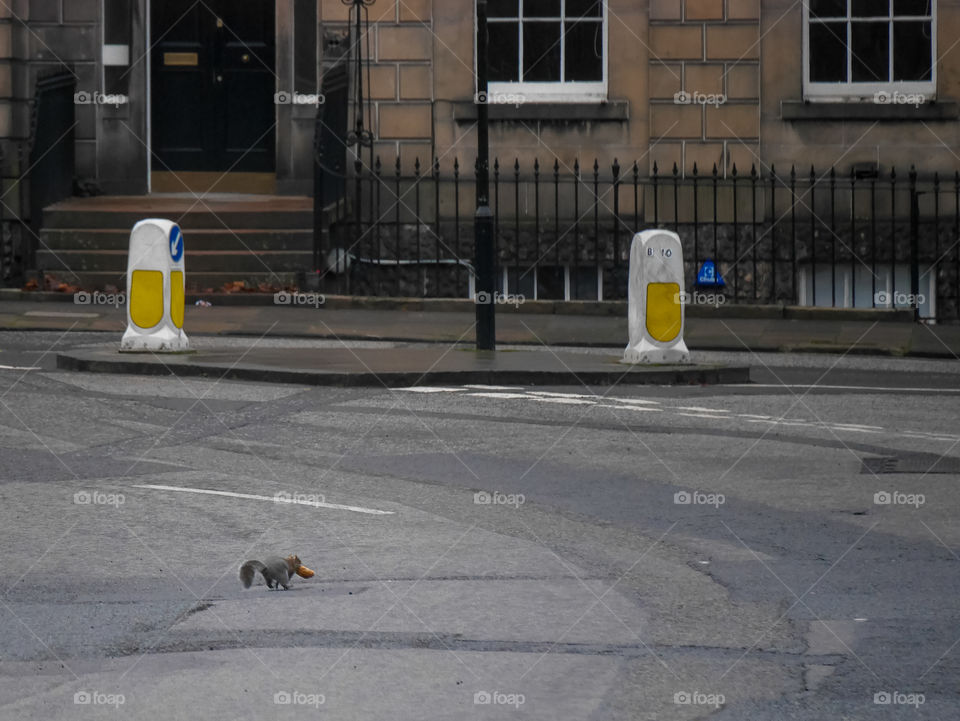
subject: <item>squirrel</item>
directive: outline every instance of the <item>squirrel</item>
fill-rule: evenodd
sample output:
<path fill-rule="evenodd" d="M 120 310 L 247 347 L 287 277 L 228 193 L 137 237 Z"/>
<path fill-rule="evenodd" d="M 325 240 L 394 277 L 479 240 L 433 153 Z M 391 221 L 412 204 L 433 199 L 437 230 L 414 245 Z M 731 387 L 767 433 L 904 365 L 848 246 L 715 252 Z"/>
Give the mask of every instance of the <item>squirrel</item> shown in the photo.
<path fill-rule="evenodd" d="M 294 554 L 285 558 L 274 556 L 267 557 L 264 563 L 257 560 L 249 560 L 241 565 L 239 575 L 245 588 L 250 588 L 256 572 L 260 572 L 264 577 L 267 587 L 271 589 L 282 587 L 288 591 L 290 578 L 299 572 L 302 564 L 299 557 Z"/>

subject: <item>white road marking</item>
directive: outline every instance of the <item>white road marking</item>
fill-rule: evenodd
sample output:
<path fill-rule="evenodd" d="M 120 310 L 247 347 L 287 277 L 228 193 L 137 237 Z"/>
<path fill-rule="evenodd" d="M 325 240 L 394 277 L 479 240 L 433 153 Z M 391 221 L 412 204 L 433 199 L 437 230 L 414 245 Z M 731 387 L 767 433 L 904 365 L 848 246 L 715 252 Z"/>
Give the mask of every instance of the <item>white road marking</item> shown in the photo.
<path fill-rule="evenodd" d="M 640 406 L 624 406 L 620 405 L 598 404 L 597 407 L 606 408 L 610 408 L 618 410 L 625 410 L 637 412 L 662 412 L 665 409 Z"/>
<path fill-rule="evenodd" d="M 518 386 L 509 386 L 487 385 L 480 385 L 475 384 L 471 385 L 464 385 L 460 390 L 464 388 L 468 389 L 485 390 L 504 390 L 506 391 L 523 390 L 523 388 Z"/>
<path fill-rule="evenodd" d="M 912 392 L 947 393 L 960 393 L 960 389 L 947 388 L 911 387 L 884 387 L 866 386 L 791 384 L 751 384 L 746 386 L 742 384 L 724 384 L 719 387 L 753 388 L 796 389 L 850 390 L 869 391 Z"/>
<path fill-rule="evenodd" d="M 678 406 L 650 407 L 663 405 L 661 401 L 647 399 L 611 397 L 590 394 L 529 390 L 516 386 L 465 385 L 460 387 L 415 387 L 399 389 L 413 392 L 430 393 L 473 391 L 464 393 L 465 396 L 506 400 L 524 400 L 536 402 L 570 405 L 591 405 L 601 408 L 642 412 L 659 412 L 668 411 L 679 416 L 709 419 L 715 421 L 742 419 L 748 423 L 763 423 L 776 426 L 812 428 L 840 432 L 876 434 L 890 433 L 907 437 L 956 442 L 959 438 L 932 433 L 912 432 L 899 432 L 872 425 L 849 423 L 829 422 L 799 418 L 775 418 L 767 415 L 734 413 L 729 410 L 696 406 Z M 759 388 L 814 388 L 856 390 L 941 392 L 941 389 L 922 388 L 901 388 L 848 386 L 751 384 Z M 956 394 L 960 389 L 942 389 Z M 727 387 L 743 388 L 738 383 Z"/>
<path fill-rule="evenodd" d="M 881 433 L 881 430 L 875 430 L 866 428 L 844 427 L 846 426 L 829 425 L 828 427 L 832 430 L 846 431 L 850 432 L 869 433 Z"/>
<path fill-rule="evenodd" d="M 463 388 L 433 387 L 426 386 L 422 387 L 415 387 L 397 388 L 396 390 L 420 393 L 432 393 L 455 392 L 459 392 L 463 390 Z"/>
<path fill-rule="evenodd" d="M 960 440 L 957 436 L 948 436 L 940 434 L 916 432 L 905 432 L 901 435 L 908 438 L 911 438 L 927 440 L 950 441 L 956 442 L 956 441 Z"/>
<path fill-rule="evenodd" d="M 520 393 L 496 392 L 475 392 L 466 394 L 466 396 L 499 399 L 530 399 L 530 397 L 524 394 Z"/>
<path fill-rule="evenodd" d="M 544 391 L 529 391 L 529 394 L 535 396 L 566 398 L 574 398 L 598 400 L 602 397 L 595 394 L 562 393 Z"/>
<path fill-rule="evenodd" d="M 278 500 L 274 497 L 215 490 L 148 484 L 136 484 L 132 487 L 139 488 L 220 496 L 244 499 L 266 501 L 279 504 L 303 505 L 338 510 L 343 510 L 374 515 L 392 515 L 396 512 L 373 509 L 355 506 L 328 503 L 295 498 Z"/>
<path fill-rule="evenodd" d="M 542 397 L 534 397 L 526 396 L 527 399 L 535 402 L 574 405 L 594 405 L 596 404 L 595 400 L 590 400 L 579 398 L 564 398 Z"/>
<path fill-rule="evenodd" d="M 0 365 L 0 370 L 22 370 L 26 371 L 33 370 L 40 370 L 43 368 L 37 367 L 25 367 L 4 365 Z"/>

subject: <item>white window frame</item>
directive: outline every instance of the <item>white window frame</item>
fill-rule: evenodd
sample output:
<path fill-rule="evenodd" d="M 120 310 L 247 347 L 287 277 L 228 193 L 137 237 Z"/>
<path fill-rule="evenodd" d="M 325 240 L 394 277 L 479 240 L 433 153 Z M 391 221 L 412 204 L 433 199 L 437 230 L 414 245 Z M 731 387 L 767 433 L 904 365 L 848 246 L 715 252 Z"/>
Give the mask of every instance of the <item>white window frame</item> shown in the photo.
<path fill-rule="evenodd" d="M 811 82 L 810 77 L 810 53 L 809 40 L 810 16 L 809 3 L 804 0 L 802 29 L 803 33 L 802 59 L 803 75 L 803 100 L 836 102 L 873 100 L 874 95 L 881 92 L 895 92 L 907 95 L 923 95 L 926 102 L 936 99 L 937 63 L 937 0 L 931 0 L 931 79 L 927 81 L 879 82 L 875 83 L 853 82 Z M 888 40 L 890 45 L 888 54 L 891 74 L 893 59 L 893 0 L 872 0 L 878 3 L 885 1 L 888 3 L 888 22 L 891 27 Z M 847 0 L 847 15 L 846 19 L 847 46 L 850 47 L 850 36 L 851 20 L 850 11 L 851 1 Z M 895 16 L 902 19 L 926 20 L 926 16 Z M 850 77 L 852 63 L 848 62 L 847 72 Z"/>
<path fill-rule="evenodd" d="M 491 103 L 518 104 L 526 102 L 605 102 L 608 96 L 609 41 L 608 0 L 601 0 L 602 14 L 601 19 L 603 43 L 602 71 L 603 77 L 602 81 L 511 82 L 488 82 L 488 95 Z M 519 62 L 521 69 L 523 61 L 522 20 L 517 31 L 520 33 L 519 46 L 520 57 Z M 564 49 L 561 45 L 561 74 L 565 66 Z M 474 35 L 476 39 L 478 27 L 475 2 L 474 15 L 475 26 Z M 518 16 L 522 18 L 523 0 L 519 0 Z M 474 68 L 477 68 L 476 45 L 474 42 Z M 565 16 L 556 19 L 563 24 Z M 566 0 L 562 8 L 566 10 Z"/>
<path fill-rule="evenodd" d="M 854 308 L 902 309 L 910 307 L 898 301 L 908 296 L 910 292 L 910 263 L 897 261 L 892 276 L 889 261 L 876 266 L 876 274 L 873 280 L 871 268 L 865 265 L 857 265 L 852 276 L 850 265 L 832 268 L 828 262 L 817 263 L 817 295 L 825 301 L 819 305 L 813 296 L 812 263 L 808 261 L 798 265 L 797 274 L 798 302 L 800 306 L 829 307 L 832 294 L 831 285 L 834 275 L 836 279 L 836 308 Z M 919 294 L 924 297 L 924 303 L 920 304 L 920 318 L 929 321 L 935 320 L 937 307 L 937 277 L 933 266 L 926 268 L 921 265 L 919 279 Z M 871 288 L 878 294 L 884 293 L 889 299 L 886 303 L 877 302 L 879 298 L 871 297 Z M 856 289 L 856 304 L 854 307 L 854 289 Z"/>

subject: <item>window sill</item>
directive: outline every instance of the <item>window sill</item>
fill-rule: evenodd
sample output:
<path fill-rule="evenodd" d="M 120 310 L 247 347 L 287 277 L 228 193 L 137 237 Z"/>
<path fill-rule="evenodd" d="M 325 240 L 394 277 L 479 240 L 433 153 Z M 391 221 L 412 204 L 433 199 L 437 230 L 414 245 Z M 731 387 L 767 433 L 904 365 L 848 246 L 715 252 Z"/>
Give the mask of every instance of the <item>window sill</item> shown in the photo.
<path fill-rule="evenodd" d="M 925 103 L 918 106 L 897 104 L 877 104 L 870 102 L 810 102 L 798 100 L 781 100 L 781 119 L 786 121 L 827 120 L 905 121 L 914 120 L 920 121 L 955 120 L 960 117 L 960 104 L 954 101 L 941 101 Z"/>
<path fill-rule="evenodd" d="M 488 105 L 490 121 L 534 121 L 557 122 L 584 121 L 604 121 L 623 122 L 629 120 L 629 101 L 622 99 L 599 102 L 551 102 L 545 103 L 527 102 L 519 105 L 497 104 Z M 471 101 L 453 102 L 453 119 L 460 123 L 475 122 L 478 118 L 477 105 Z"/>

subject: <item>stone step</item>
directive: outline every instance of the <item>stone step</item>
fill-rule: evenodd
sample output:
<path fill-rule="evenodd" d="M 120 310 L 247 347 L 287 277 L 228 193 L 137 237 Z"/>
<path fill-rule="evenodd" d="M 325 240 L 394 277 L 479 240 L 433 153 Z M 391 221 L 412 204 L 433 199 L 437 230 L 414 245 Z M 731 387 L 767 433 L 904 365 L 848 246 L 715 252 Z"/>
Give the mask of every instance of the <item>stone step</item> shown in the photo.
<path fill-rule="evenodd" d="M 215 292 L 220 291 L 225 284 L 243 281 L 248 287 L 256 288 L 261 284 L 271 287 L 294 287 L 297 283 L 297 274 L 292 272 L 202 272 L 192 273 L 188 272 L 186 279 L 187 292 L 202 293 L 208 288 Z M 121 291 L 126 289 L 126 274 L 100 271 L 86 271 L 74 272 L 52 270 L 48 272 L 62 282 L 87 290 L 104 290 L 113 286 Z"/>
<path fill-rule="evenodd" d="M 49 229 L 122 229 L 128 231 L 140 220 L 153 217 L 165 218 L 177 222 L 185 232 L 198 229 L 224 230 L 229 229 L 309 229 L 313 227 L 313 200 L 305 197 L 271 196 L 225 196 L 207 197 L 151 195 L 142 197 L 104 196 L 89 198 L 72 198 L 45 208 L 43 216 L 43 227 Z"/>
<path fill-rule="evenodd" d="M 251 250 L 230 251 L 210 250 L 193 250 L 188 247 L 185 253 L 186 273 L 221 272 L 250 273 L 274 273 L 306 271 L 313 265 L 312 252 L 299 251 Z M 44 249 L 37 251 L 37 269 L 55 274 L 63 274 L 87 272 L 103 272 L 126 273 L 128 250 L 80 250 Z"/>
<path fill-rule="evenodd" d="M 91 229 L 106 228 L 123 229 L 128 232 L 138 221 L 152 217 L 162 217 L 177 222 L 185 232 L 200 229 L 228 229 L 232 228 L 259 229 L 303 229 L 312 228 L 312 213 L 288 213 L 253 211 L 232 211 L 221 214 L 215 214 L 204 211 L 190 212 L 182 216 L 171 214 L 164 215 L 130 211 L 115 212 L 107 211 L 87 211 L 81 212 L 46 209 L 44 213 L 44 228 L 86 228 Z"/>
<path fill-rule="evenodd" d="M 295 285 L 297 273 L 308 270 L 313 266 L 313 199 L 308 197 L 227 194 L 209 194 L 201 198 L 185 193 L 142 196 L 106 196 L 67 199 L 44 209 L 41 247 L 37 253 L 37 269 L 63 282 L 90 290 L 124 286 L 130 233 L 133 225 L 145 218 L 167 218 L 180 224 L 186 240 L 186 264 L 188 289 L 220 288 L 227 282 L 243 281 L 253 286 L 264 284 L 277 287 Z"/>
<path fill-rule="evenodd" d="M 215 229 L 193 229 L 184 231 L 185 244 L 188 254 L 192 251 L 219 251 L 234 252 L 271 250 L 276 251 L 294 251 L 313 252 L 313 229 L 243 229 L 237 230 Z M 129 248 L 130 229 L 96 228 L 44 228 L 40 234 L 46 247 L 54 251 L 125 251 Z"/>

